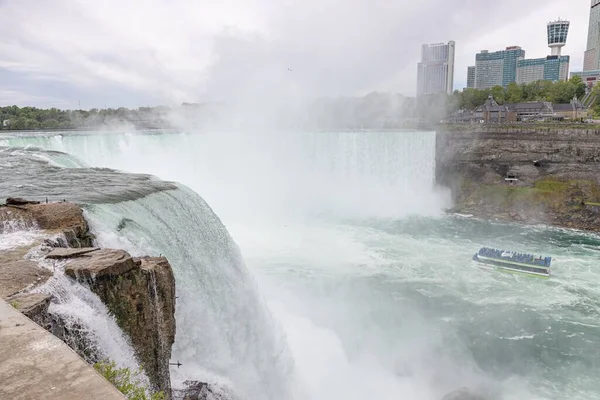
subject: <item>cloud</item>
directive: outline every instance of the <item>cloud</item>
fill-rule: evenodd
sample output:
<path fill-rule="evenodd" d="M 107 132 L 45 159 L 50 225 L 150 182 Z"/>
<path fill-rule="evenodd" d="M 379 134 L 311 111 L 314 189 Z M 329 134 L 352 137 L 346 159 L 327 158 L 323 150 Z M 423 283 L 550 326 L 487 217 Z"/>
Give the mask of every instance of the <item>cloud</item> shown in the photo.
<path fill-rule="evenodd" d="M 493 50 L 520 43 L 531 56 L 545 56 L 545 24 L 556 12 L 573 22 L 567 50 L 583 53 L 589 6 L 569 7 L 560 0 L 506 0 L 501 7 L 490 9 L 489 3 L 478 0 L 424 0 L 420 1 L 358 0 L 223 0 L 218 2 L 174 0 L 91 1 L 87 0 L 22 0 L 0 2 L 3 23 L 0 27 L 0 75 L 19 73 L 21 84 L 10 89 L 33 97 L 56 98 L 73 105 L 80 99 L 91 107 L 102 107 L 108 98 L 112 107 L 132 104 L 177 104 L 182 102 L 284 94 L 288 96 L 353 95 L 379 90 L 414 94 L 417 63 L 421 44 L 453 40 L 457 42 L 456 88 L 466 78 L 466 66 L 473 62 L 475 52 L 485 47 Z M 61 85 L 41 85 L 39 81 L 52 81 Z M 124 91 L 129 96 L 110 96 Z"/>

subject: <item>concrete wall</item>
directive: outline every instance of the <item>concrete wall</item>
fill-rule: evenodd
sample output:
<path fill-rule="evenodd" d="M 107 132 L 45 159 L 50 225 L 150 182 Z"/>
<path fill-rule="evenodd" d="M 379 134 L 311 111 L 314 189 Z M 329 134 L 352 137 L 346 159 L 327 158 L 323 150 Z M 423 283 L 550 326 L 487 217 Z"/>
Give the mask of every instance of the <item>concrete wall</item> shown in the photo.
<path fill-rule="evenodd" d="M 62 341 L 29 319 L 0 298 L 0 399 L 23 400 L 35 399 L 37 400 L 74 399 L 123 400 L 124 396 Z"/>

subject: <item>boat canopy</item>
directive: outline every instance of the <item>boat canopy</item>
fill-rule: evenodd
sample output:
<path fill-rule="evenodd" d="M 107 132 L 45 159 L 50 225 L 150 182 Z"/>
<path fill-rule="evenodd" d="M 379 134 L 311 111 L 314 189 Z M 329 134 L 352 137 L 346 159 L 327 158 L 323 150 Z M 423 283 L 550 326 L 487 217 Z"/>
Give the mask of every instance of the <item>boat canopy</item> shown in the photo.
<path fill-rule="evenodd" d="M 515 262 L 538 266 L 542 267 L 549 268 L 551 264 L 551 257 L 547 256 L 546 257 L 542 256 L 537 257 L 531 254 L 523 253 L 512 252 L 504 250 L 482 247 L 477 254 L 480 256 L 513 261 Z"/>

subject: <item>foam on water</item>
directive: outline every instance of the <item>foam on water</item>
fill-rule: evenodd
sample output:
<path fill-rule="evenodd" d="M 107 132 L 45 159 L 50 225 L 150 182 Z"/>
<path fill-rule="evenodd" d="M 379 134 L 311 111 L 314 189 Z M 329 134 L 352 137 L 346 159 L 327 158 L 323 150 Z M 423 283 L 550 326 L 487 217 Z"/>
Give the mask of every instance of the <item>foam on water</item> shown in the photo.
<path fill-rule="evenodd" d="M 285 340 L 258 292 L 252 278 L 247 271 L 237 247 L 219 220 L 202 199 L 188 189 L 182 187 L 177 190 L 153 194 L 143 199 L 110 205 L 89 205 L 86 213 L 101 246 L 124 247 L 132 252 L 166 256 L 173 267 L 177 285 L 177 307 L 176 312 L 177 332 L 172 358 L 178 360 L 186 367 L 171 372 L 175 382 L 219 377 L 218 382 L 231 382 L 234 390 L 251 398 L 281 400 L 290 398 L 293 363 L 289 356 Z M 112 234 L 123 219 L 127 218 L 120 231 L 120 238 Z"/>

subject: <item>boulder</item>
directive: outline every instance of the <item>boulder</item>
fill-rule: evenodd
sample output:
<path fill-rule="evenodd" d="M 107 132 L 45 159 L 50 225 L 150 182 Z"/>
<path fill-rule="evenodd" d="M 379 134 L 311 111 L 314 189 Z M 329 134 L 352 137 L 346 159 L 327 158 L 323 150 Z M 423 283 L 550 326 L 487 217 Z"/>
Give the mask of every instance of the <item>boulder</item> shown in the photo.
<path fill-rule="evenodd" d="M 21 198 L 10 198 L 10 197 L 6 199 L 6 205 L 14 205 L 19 206 L 33 204 L 40 204 L 40 202 L 38 201 L 31 201 Z"/>
<path fill-rule="evenodd" d="M 87 280 L 94 280 L 106 277 L 115 277 L 123 275 L 140 264 L 140 261 L 135 261 L 125 250 L 105 249 L 93 251 L 81 254 L 76 258 L 68 262 L 65 268 L 65 274 L 73 278 Z"/>
<path fill-rule="evenodd" d="M 46 255 L 46 258 L 53 259 L 60 259 L 73 258 L 90 253 L 95 251 L 100 250 L 100 248 L 94 247 L 86 248 L 56 248 Z"/>
<path fill-rule="evenodd" d="M 4 252 L 0 254 L 0 298 L 5 298 L 20 292 L 28 288 L 42 284 L 53 274 L 50 271 L 39 267 L 36 262 L 23 259 L 18 252 Z"/>
<path fill-rule="evenodd" d="M 171 350 L 175 337 L 175 281 L 171 267 L 165 257 L 132 258 L 126 251 L 108 249 L 92 250 L 86 249 L 82 252 L 74 252 L 74 256 L 65 267 L 66 274 L 88 284 L 93 293 L 97 294 L 115 318 L 119 326 L 130 339 L 137 356 L 155 391 L 161 390 L 170 394 L 170 374 L 169 365 Z M 68 254 L 68 250 L 56 249 L 58 255 Z"/>
<path fill-rule="evenodd" d="M 37 204 L 30 202 L 24 205 L 11 205 L 7 207 L 0 207 L 0 221 L 22 221 L 24 226 L 29 228 L 33 227 L 48 231 L 48 233 L 61 233 L 67 238 L 67 243 L 58 245 L 52 247 L 92 247 L 93 236 L 89 233 L 88 224 L 84 218 L 82 209 L 76 205 L 71 203 L 59 203 Z"/>
<path fill-rule="evenodd" d="M 183 388 L 173 390 L 173 400 L 238 400 L 241 399 L 229 389 L 221 386 L 200 381 L 185 381 L 183 384 Z"/>
<path fill-rule="evenodd" d="M 6 301 L 33 321 L 45 329 L 50 331 L 51 327 L 51 320 L 48 313 L 48 309 L 52 296 L 47 294 L 39 293 L 23 293 L 19 294 L 16 294 L 7 298 Z"/>
<path fill-rule="evenodd" d="M 485 400 L 485 398 L 471 391 L 469 388 L 463 387 L 445 395 L 442 400 Z"/>

